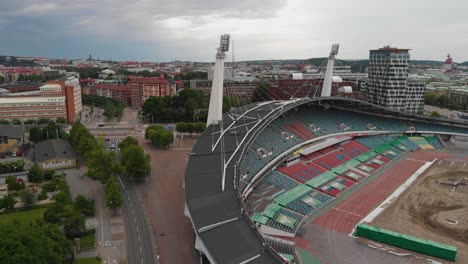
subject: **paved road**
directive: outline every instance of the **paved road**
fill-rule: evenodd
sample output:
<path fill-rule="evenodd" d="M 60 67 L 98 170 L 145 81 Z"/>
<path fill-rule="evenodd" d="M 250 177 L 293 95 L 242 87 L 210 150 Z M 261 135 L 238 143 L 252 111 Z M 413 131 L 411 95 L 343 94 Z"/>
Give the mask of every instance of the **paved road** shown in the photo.
<path fill-rule="evenodd" d="M 143 208 L 142 208 L 134 182 L 129 181 L 126 177 L 119 177 L 119 181 L 122 187 L 123 198 L 124 202 L 121 211 L 124 222 L 125 234 L 126 259 L 127 263 L 136 264 L 151 264 L 155 263 L 155 257 L 153 248 L 154 244 L 152 241 L 152 230 L 148 227 Z M 120 150 L 117 145 L 127 136 L 131 134 L 128 131 L 127 134 L 117 137 L 108 135 L 109 140 L 104 141 L 104 148 L 108 151 L 114 151 L 119 158 L 120 156 Z M 132 119 L 136 117 L 136 112 L 126 108 L 120 125 L 125 126 L 132 125 Z M 101 130 L 105 131 L 105 127 Z"/>
<path fill-rule="evenodd" d="M 122 208 L 122 212 L 125 224 L 126 242 L 127 262 L 137 264 L 156 263 L 153 250 L 152 233 L 147 224 L 145 217 L 145 215 L 135 188 L 135 183 L 129 181 L 124 177 L 120 177 L 121 183 L 124 189 L 123 193 L 124 203 Z"/>

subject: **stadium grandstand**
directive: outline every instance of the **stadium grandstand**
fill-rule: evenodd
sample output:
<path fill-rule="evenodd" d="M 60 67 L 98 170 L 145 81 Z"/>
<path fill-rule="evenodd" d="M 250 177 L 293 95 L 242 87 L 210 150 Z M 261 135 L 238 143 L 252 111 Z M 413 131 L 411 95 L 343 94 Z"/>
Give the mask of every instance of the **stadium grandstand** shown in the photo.
<path fill-rule="evenodd" d="M 184 186 L 186 194 L 186 215 L 191 220 L 195 235 L 195 248 L 211 263 L 302 263 L 296 252 L 293 238 L 300 235 L 302 222 L 340 197 L 360 187 L 361 183 L 383 172 L 395 161 L 418 149 L 441 149 L 455 136 L 468 136 L 468 125 L 453 120 L 433 118 L 396 111 L 353 98 L 323 96 L 309 98 L 293 98 L 289 100 L 276 100 L 254 103 L 233 109 L 222 116 L 222 121 L 211 123 L 197 141 L 188 160 Z"/>

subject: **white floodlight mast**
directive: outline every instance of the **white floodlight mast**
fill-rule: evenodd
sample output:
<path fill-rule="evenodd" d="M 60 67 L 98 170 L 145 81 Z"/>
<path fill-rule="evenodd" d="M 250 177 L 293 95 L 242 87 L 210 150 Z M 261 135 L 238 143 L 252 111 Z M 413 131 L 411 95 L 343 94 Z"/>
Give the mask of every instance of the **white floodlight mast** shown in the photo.
<path fill-rule="evenodd" d="M 330 97 L 331 95 L 333 76 L 334 64 L 335 58 L 338 53 L 339 49 L 339 44 L 333 44 L 332 47 L 328 60 L 327 65 L 326 71 L 322 88 L 321 97 Z"/>
<path fill-rule="evenodd" d="M 229 51 L 230 36 L 229 34 L 221 35 L 220 44 L 219 48 L 217 48 L 216 60 L 215 64 L 212 85 L 209 108 L 208 113 L 207 126 L 213 124 L 217 124 L 222 121 L 222 115 L 223 93 L 224 71 L 224 60 L 226 55 L 225 52 Z"/>

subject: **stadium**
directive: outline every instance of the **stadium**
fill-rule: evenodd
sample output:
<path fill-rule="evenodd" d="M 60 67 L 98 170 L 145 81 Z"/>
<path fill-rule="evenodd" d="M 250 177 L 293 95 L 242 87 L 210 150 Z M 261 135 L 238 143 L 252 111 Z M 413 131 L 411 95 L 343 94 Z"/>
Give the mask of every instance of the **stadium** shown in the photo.
<path fill-rule="evenodd" d="M 186 196 L 185 214 L 191 221 L 195 235 L 195 247 L 209 263 L 429 263 L 443 263 L 458 253 L 456 263 L 468 262 L 466 238 L 466 203 L 467 193 L 465 171 L 468 127 L 465 123 L 405 113 L 351 98 L 323 96 L 255 103 L 233 109 L 210 123 L 198 140 L 189 156 L 184 185 Z M 363 234 L 379 227 L 386 228 L 403 233 L 402 239 L 415 240 L 409 233 L 416 237 L 422 236 L 440 243 L 445 252 L 435 256 L 424 255 L 439 245 L 419 238 L 418 242 L 429 244 L 429 248 L 416 253 L 409 247 L 401 248 L 374 241 L 371 235 L 356 236 L 363 228 Z M 391 218 L 397 213 L 403 215 L 402 205 L 411 200 L 407 192 L 418 186 L 421 197 L 412 199 L 407 221 L 402 217 Z M 451 192 L 460 199 L 441 203 L 436 198 L 445 196 Z M 432 196 L 432 203 L 419 204 L 420 198 Z M 434 221 L 423 220 L 435 216 Z M 414 223 L 414 217 L 422 221 Z M 213 89 L 212 98 L 217 97 Z M 380 229 L 374 232 L 384 233 Z"/>

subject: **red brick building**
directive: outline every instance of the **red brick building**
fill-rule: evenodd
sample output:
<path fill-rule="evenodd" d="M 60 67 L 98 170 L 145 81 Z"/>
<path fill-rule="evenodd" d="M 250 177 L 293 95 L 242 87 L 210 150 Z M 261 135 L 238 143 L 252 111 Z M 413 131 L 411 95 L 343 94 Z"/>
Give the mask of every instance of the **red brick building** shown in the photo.
<path fill-rule="evenodd" d="M 164 96 L 170 96 L 174 95 L 168 80 L 165 79 L 163 74 L 161 74 L 160 77 L 139 77 L 131 76 L 128 84 L 130 86 L 131 96 L 131 106 L 136 108 L 141 107 L 144 102 L 150 97 L 153 96 L 157 97 Z"/>
<path fill-rule="evenodd" d="M 84 88 L 83 93 L 86 94 L 101 96 L 113 99 L 121 102 L 127 105 L 131 106 L 131 97 L 132 99 L 131 87 L 126 85 L 116 84 L 96 83 L 96 84 Z"/>

